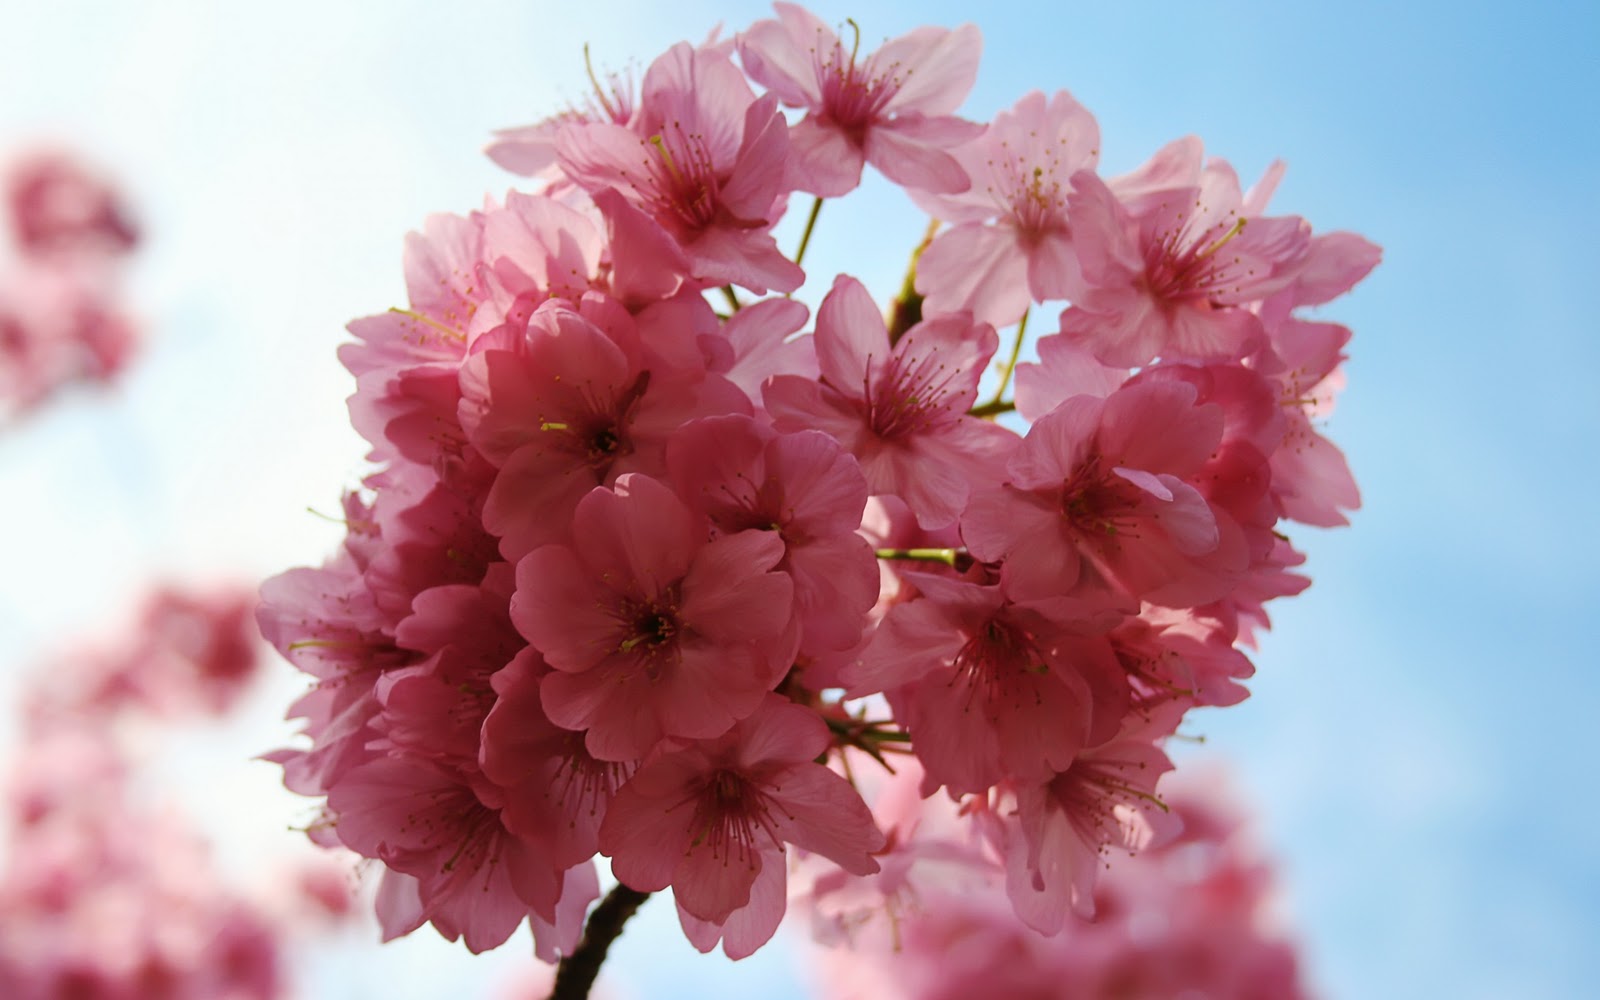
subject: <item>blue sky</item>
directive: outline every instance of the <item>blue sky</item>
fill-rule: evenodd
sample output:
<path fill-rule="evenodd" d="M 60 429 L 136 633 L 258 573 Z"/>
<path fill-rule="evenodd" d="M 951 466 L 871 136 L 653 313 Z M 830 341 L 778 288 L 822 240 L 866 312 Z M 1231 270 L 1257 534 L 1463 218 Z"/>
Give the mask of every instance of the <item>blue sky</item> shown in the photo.
<path fill-rule="evenodd" d="M 814 7 L 829 22 L 855 16 L 870 41 L 922 24 L 978 20 L 986 58 L 965 113 L 986 118 L 1030 89 L 1069 89 L 1099 117 L 1107 169 L 1130 168 L 1168 139 L 1194 132 L 1251 178 L 1278 156 L 1290 166 L 1273 207 L 1382 243 L 1386 262 L 1356 293 L 1322 310 L 1355 329 L 1349 387 L 1327 430 L 1349 455 L 1366 498 L 1351 530 L 1299 533 L 1316 584 L 1277 612 L 1248 703 L 1197 721 L 1211 752 L 1234 761 L 1282 868 L 1286 902 L 1315 982 L 1326 997 L 1585 997 L 1600 970 L 1600 867 L 1590 732 L 1600 693 L 1587 634 L 1596 620 L 1594 505 L 1600 326 L 1591 315 L 1600 156 L 1593 121 L 1600 14 L 1585 4 L 1072 4 L 1045 19 L 1030 4 L 878 3 L 869 11 L 830 1 Z M 78 395 L 0 443 L 0 661 L 7 671 L 123 605 L 154 572 L 266 574 L 321 558 L 338 536 L 304 508 L 328 509 L 361 472 L 361 444 L 345 425 L 346 378 L 332 356 L 346 320 L 401 300 L 400 237 L 430 211 L 463 210 L 512 182 L 477 153 L 490 129 L 533 121 L 583 92 L 581 44 L 605 67 L 641 66 L 669 43 L 765 16 L 757 3 L 396 3 L 216 5 L 184 0 L 122 4 L 65 1 L 8 8 L 0 27 L 15 43 L 0 66 L 0 150 L 26 136 L 70 140 L 125 178 L 151 234 L 130 291 L 153 336 L 142 365 L 112 396 Z M 848 269 L 887 295 L 921 226 L 905 198 L 878 184 L 825 211 L 812 253 L 818 268 Z M 707 975 L 737 992 L 789 977 L 779 952 L 736 967 L 694 955 L 657 901 L 615 956 L 619 968 L 665 962 L 636 996 L 699 996 Z M 199 794 L 230 788 L 215 820 L 244 843 L 269 843 L 284 823 L 258 820 L 274 776 L 236 761 L 287 736 L 273 717 L 295 681 L 284 676 L 249 733 L 216 738 L 217 762 L 182 770 Z M 484 978 L 516 956 L 470 961 L 461 950 L 412 941 L 380 951 L 350 945 L 317 958 L 323 983 L 359 983 L 386 997 L 437 995 L 425 968 Z"/>

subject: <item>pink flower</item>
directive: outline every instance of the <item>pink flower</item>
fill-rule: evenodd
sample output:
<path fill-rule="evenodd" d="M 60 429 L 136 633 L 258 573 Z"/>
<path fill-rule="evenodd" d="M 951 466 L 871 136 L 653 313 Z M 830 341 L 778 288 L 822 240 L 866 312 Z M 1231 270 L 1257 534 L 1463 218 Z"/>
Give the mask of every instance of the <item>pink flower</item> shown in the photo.
<path fill-rule="evenodd" d="M 415 880 L 422 918 L 432 922 L 449 941 L 459 937 L 474 954 L 502 944 L 531 911 L 554 923 L 556 903 L 563 893 L 564 878 L 535 843 L 512 835 L 501 822 L 498 795 L 481 779 L 411 753 L 383 756 L 352 771 L 329 793 L 329 809 L 336 817 L 335 831 L 343 844 L 360 854 L 382 860 L 389 868 Z"/>
<path fill-rule="evenodd" d="M 958 223 L 935 239 L 918 261 L 916 287 L 925 297 L 925 313 L 968 311 L 980 320 L 1001 327 L 1020 320 L 1030 301 L 1064 298 L 1071 292 L 1077 269 L 1068 217 L 1068 200 L 1075 172 L 1093 169 L 1098 160 L 1099 128 L 1092 115 L 1063 90 L 1048 100 L 1037 90 L 1021 99 L 1011 110 L 1000 113 L 982 136 L 955 153 L 973 179 L 972 190 L 964 194 L 919 197 L 919 203 L 934 216 Z"/>
<path fill-rule="evenodd" d="M 792 184 L 798 189 L 826 197 L 843 195 L 858 186 L 864 162 L 870 162 L 897 185 L 940 193 L 964 192 L 970 184 L 964 169 L 946 150 L 977 135 L 981 127 L 952 116 L 975 82 L 982 37 L 970 23 L 954 30 L 925 27 L 887 43 L 858 63 L 859 31 L 849 53 L 836 34 L 815 15 L 792 3 L 774 3 L 779 20 L 758 21 L 738 37 L 740 57 L 751 78 L 776 93 L 786 106 L 807 108 L 807 116 L 790 130 Z"/>
<path fill-rule="evenodd" d="M 397 627 L 396 643 L 428 657 L 415 665 L 384 673 L 375 689 L 383 710 L 374 726 L 384 737 L 372 745 L 390 751 L 401 750 L 423 755 L 466 772 L 477 769 L 482 725 L 496 699 L 490 679 L 524 649 L 525 643 L 506 617 L 511 587 L 511 567 L 499 563 L 491 580 L 483 587 L 454 585 L 431 588 L 416 596 L 414 612 Z"/>
<path fill-rule="evenodd" d="M 1138 367 L 1158 357 L 1168 360 L 1230 361 L 1242 357 L 1261 339 L 1261 321 L 1245 307 L 1290 283 L 1308 254 L 1310 227 L 1299 217 L 1260 217 L 1246 209 L 1236 176 L 1228 165 L 1216 160 L 1204 169 L 1199 185 L 1147 197 L 1148 205 L 1135 215 L 1105 183 L 1088 171 L 1074 176 L 1070 208 L 1084 287 L 1074 293 L 1072 306 L 1060 317 L 1062 334 L 1084 341 L 1103 364 Z"/>
<path fill-rule="evenodd" d="M 723 737 L 665 753 L 644 765 L 617 793 L 599 833 L 619 880 L 640 891 L 655 891 L 671 885 L 682 915 L 720 927 L 728 957 L 743 958 L 769 939 L 783 915 L 785 844 L 819 854 L 858 876 L 879 870 L 871 854 L 885 844 L 865 804 L 845 780 L 814 761 L 831 742 L 826 728 L 814 712 L 772 695 Z M 706 951 L 717 938 L 695 941 Z M 695 937 L 696 926 L 685 918 L 685 928 Z"/>
<path fill-rule="evenodd" d="M 1342 325 L 1290 319 L 1274 330 L 1270 339 L 1283 367 L 1272 377 L 1286 423 L 1283 445 L 1271 454 L 1272 491 L 1285 517 L 1307 524 L 1326 527 L 1349 524 L 1345 512 L 1360 507 L 1360 494 L 1342 451 L 1311 422 L 1332 412 L 1335 395 L 1343 389 L 1343 349 L 1352 332 Z"/>
<path fill-rule="evenodd" d="M 1039 362 L 1023 362 L 1017 366 L 1015 396 L 1018 413 L 1030 422 L 1036 421 L 1074 395 L 1110 396 L 1129 376 L 1129 369 L 1102 365 L 1085 346 L 1059 335 L 1040 337 L 1036 344 Z"/>
<path fill-rule="evenodd" d="M 541 702 L 550 719 L 563 728 L 586 731 L 588 752 L 601 760 L 628 761 L 643 758 L 664 737 L 695 739 L 716 737 L 757 708 L 793 662 L 793 585 L 787 575 L 773 570 L 785 552 L 782 540 L 765 531 L 743 531 L 706 542 L 707 529 L 666 486 L 646 476 L 627 474 L 612 489 L 596 488 L 577 505 L 569 544 L 538 548 L 519 562 L 511 618 L 555 671 L 541 682 Z"/>
<path fill-rule="evenodd" d="M 890 699 L 926 772 L 925 795 L 943 785 L 954 795 L 984 792 L 1005 778 L 1044 775 L 1067 769 L 1080 749 L 1091 741 L 1091 721 L 1098 716 L 1114 735 L 1128 702 L 1127 680 L 1107 643 L 1072 635 L 1067 625 L 1093 629 L 1091 622 L 1073 620 L 1077 609 L 1063 599 L 1018 604 L 1007 597 L 1004 586 L 986 587 L 924 574 L 901 574 L 921 592 L 918 598 L 892 607 L 853 669 L 845 674 L 852 696 L 894 686 Z"/>
<path fill-rule="evenodd" d="M 537 309 L 522 328 L 512 324 L 498 330 L 461 368 L 461 421 L 468 438 L 498 470 L 484 503 L 483 524 L 500 539 L 501 552 L 510 560 L 565 537 L 572 513 L 585 494 L 627 472 L 663 473 L 666 438 L 687 420 L 713 413 L 749 411 L 749 402 L 735 386 L 702 370 L 646 368 L 640 349 L 626 350 L 589 318 L 553 301 Z"/>
<path fill-rule="evenodd" d="M 987 561 L 1004 560 L 1003 572 L 1018 598 L 1037 598 L 1071 594 L 1135 610 L 1139 600 L 1176 607 L 1197 605 L 1224 595 L 1245 564 L 1241 541 L 1221 532 L 1210 504 L 1186 479 L 1200 470 L 1222 437 L 1221 408 L 1195 405 L 1195 390 L 1184 382 L 1123 387 L 1104 400 L 1089 396 L 1072 397 L 1035 423 L 1012 461 L 1004 484 L 978 491 L 962 520 L 962 535 L 975 557 Z"/>
<path fill-rule="evenodd" d="M 1017 438 L 1010 431 L 968 416 L 984 366 L 999 344 L 993 328 L 962 315 L 938 316 L 915 326 L 892 346 L 882 316 L 859 281 L 841 274 L 820 307 L 814 341 L 822 375 L 818 382 L 779 374 L 765 385 L 765 401 L 780 432 L 815 428 L 830 434 L 858 459 L 872 494 L 892 494 L 904 500 L 924 528 L 941 528 L 959 517 L 967 502 L 970 485 L 994 474 Z"/>
<path fill-rule="evenodd" d="M 758 99 L 728 56 L 680 43 L 653 63 L 645 75 L 640 109 L 628 127 L 607 123 L 569 125 L 560 132 L 557 145 L 562 169 L 591 194 L 613 187 L 652 218 L 679 243 L 689 259 L 694 277 L 707 285 L 735 283 L 759 293 L 793 291 L 804 279 L 803 271 L 780 253 L 769 230 L 782 214 L 784 203 L 783 173 L 788 153 L 787 126 L 772 95 Z"/>
<path fill-rule="evenodd" d="M 704 418 L 687 425 L 669 441 L 668 464 L 675 486 L 695 511 L 707 515 L 721 535 L 752 529 L 775 532 L 786 546 L 777 568 L 792 577 L 803 652 L 839 651 L 856 645 L 878 593 L 878 570 L 871 546 L 856 533 L 867 498 L 867 485 L 854 459 L 829 436 L 813 430 L 779 436 L 746 416 Z"/>
<path fill-rule="evenodd" d="M 26 254 L 124 253 L 132 249 L 139 239 L 138 231 L 130 219 L 127 208 L 114 188 L 73 158 L 58 152 L 40 151 L 7 167 L 4 194 L 15 241 Z"/>
<path fill-rule="evenodd" d="M 496 164 L 513 173 L 529 177 L 543 176 L 548 182 L 559 183 L 563 176 L 555 168 L 558 154 L 556 141 L 562 128 L 568 125 L 607 122 L 626 127 L 635 116 L 638 104 L 637 89 L 630 73 L 608 73 L 603 81 L 595 75 L 586 45 L 584 53 L 591 89 L 581 104 L 571 106 L 535 124 L 498 130 L 485 152 Z"/>
<path fill-rule="evenodd" d="M 588 752 L 582 732 L 559 728 L 547 718 L 540 700 L 540 681 L 551 672 L 534 650 L 528 647 L 491 679 L 497 699 L 482 727 L 481 765 L 485 776 L 506 790 L 506 804 L 502 814 L 506 827 L 519 836 L 542 844 L 553 865 L 565 869 L 588 860 L 598 851 L 598 830 L 617 788 L 633 773 L 635 763 L 598 760 Z"/>
<path fill-rule="evenodd" d="M 1147 739 L 1132 735 L 1082 753 L 1070 768 L 1042 782 L 1020 783 L 1016 790 L 1018 828 L 1006 846 L 1008 891 L 1020 919 L 1043 935 L 1060 932 L 1069 908 L 1083 917 L 1094 916 L 1094 884 L 1110 847 L 1136 853 L 1174 835 L 1181 826 L 1155 794 L 1156 781 L 1173 767 L 1167 756 Z"/>

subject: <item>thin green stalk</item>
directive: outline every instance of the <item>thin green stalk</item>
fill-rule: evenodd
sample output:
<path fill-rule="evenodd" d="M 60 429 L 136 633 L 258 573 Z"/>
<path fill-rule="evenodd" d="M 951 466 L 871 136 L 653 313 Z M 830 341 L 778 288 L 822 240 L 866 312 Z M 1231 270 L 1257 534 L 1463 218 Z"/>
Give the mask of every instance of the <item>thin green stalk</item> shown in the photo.
<path fill-rule="evenodd" d="M 959 556 L 963 554 L 960 550 L 952 548 L 881 548 L 874 550 L 878 559 L 940 562 L 955 568 Z"/>
<path fill-rule="evenodd" d="M 721 290 L 730 307 L 731 311 L 736 313 L 742 308 L 742 304 L 739 299 L 732 285 L 728 284 L 721 287 Z"/>
<path fill-rule="evenodd" d="M 793 261 L 798 266 L 802 264 L 811 239 L 816 222 L 825 199 L 819 196 L 815 198 L 808 217 Z"/>
<path fill-rule="evenodd" d="M 1019 359 L 1025 336 L 1031 310 L 1026 310 L 1018 325 L 1015 340 L 1008 360 L 1002 370 L 999 384 L 991 402 L 998 403 L 1003 397 Z"/>
<path fill-rule="evenodd" d="M 975 407 L 968 411 L 970 416 L 982 418 L 987 418 L 1016 411 L 1016 404 L 1011 401 L 1000 401 L 996 400 Z"/>

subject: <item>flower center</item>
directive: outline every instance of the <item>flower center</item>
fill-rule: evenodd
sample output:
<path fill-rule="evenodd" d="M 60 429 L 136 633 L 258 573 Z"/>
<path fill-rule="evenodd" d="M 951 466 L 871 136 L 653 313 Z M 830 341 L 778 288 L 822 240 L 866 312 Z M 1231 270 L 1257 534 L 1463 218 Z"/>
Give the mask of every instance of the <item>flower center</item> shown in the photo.
<path fill-rule="evenodd" d="M 971 634 L 954 659 L 955 673 L 950 683 L 966 688 L 968 712 L 976 701 L 990 719 L 996 719 L 1006 707 L 1017 708 L 1038 697 L 1034 687 L 1026 682 L 1030 677 L 1048 673 L 1048 668 L 1031 636 L 1012 624 L 998 618 L 992 618 Z"/>
<path fill-rule="evenodd" d="M 710 775 L 700 795 L 693 824 L 698 832 L 690 848 L 709 847 L 713 857 L 728 862 L 739 861 L 753 869 L 759 867 L 759 856 L 767 850 L 782 851 L 782 843 L 770 814 L 768 797 L 741 775 L 728 769 L 720 769 Z"/>
<path fill-rule="evenodd" d="M 905 438 L 953 421 L 959 414 L 951 414 L 952 385 L 959 371 L 946 366 L 939 358 L 936 345 L 909 362 L 904 352 L 892 355 L 876 383 L 869 365 L 864 386 L 868 423 L 877 436 L 886 440 Z"/>
<path fill-rule="evenodd" d="M 659 218 L 672 220 L 689 232 L 697 232 L 707 227 L 716 219 L 720 200 L 720 185 L 710 153 L 702 135 L 685 130 L 676 122 L 648 139 L 657 154 L 646 162 L 651 175 L 651 211 Z"/>
<path fill-rule="evenodd" d="M 1061 512 L 1078 536 L 1086 539 L 1101 538 L 1113 541 L 1118 534 L 1127 532 L 1134 524 L 1133 513 L 1136 505 L 1135 490 L 1131 485 L 1100 473 L 1098 461 L 1077 469 L 1063 484 L 1060 505 Z"/>
<path fill-rule="evenodd" d="M 1240 258 L 1219 252 L 1244 231 L 1248 220 L 1231 210 L 1225 218 L 1197 231 L 1193 227 L 1193 216 L 1180 212 L 1172 227 L 1157 234 L 1146 250 L 1145 286 L 1155 297 L 1171 302 L 1190 300 L 1210 300 L 1217 293 L 1240 281 Z M 1203 212 L 1203 206 L 1196 202 L 1196 214 Z"/>

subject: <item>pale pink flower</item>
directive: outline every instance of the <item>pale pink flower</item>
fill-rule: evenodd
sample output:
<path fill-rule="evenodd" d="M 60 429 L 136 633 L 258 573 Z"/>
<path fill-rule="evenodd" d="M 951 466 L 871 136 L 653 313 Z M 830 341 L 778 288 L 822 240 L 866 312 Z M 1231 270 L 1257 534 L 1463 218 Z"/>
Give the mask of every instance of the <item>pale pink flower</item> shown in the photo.
<path fill-rule="evenodd" d="M 982 882 L 920 879 L 916 893 L 899 902 L 884 921 L 893 933 L 851 936 L 851 946 L 816 952 L 828 996 L 846 1000 L 958 1000 L 978 995 L 1081 1000 L 1151 1000 L 1191 996 L 1245 1000 L 1299 1000 L 1303 996 L 1292 943 L 1272 927 L 1272 872 L 1249 845 L 1239 818 L 1211 779 L 1162 787 L 1169 809 L 1184 823 L 1181 836 L 1103 866 L 1094 889 L 1095 919 L 1074 921 L 1055 936 L 1042 935 L 1019 919 L 1003 895 Z"/>
<path fill-rule="evenodd" d="M 389 373 L 421 365 L 458 363 L 466 352 L 468 336 L 484 297 L 476 272 L 477 263 L 483 259 L 483 217 L 438 214 L 427 217 L 422 231 L 407 234 L 403 260 L 410 307 L 404 310 L 394 309 L 350 322 L 347 328 L 359 342 L 340 346 L 338 354 L 347 369 L 360 380 L 373 371 Z"/>
<path fill-rule="evenodd" d="M 788 576 L 773 569 L 785 553 L 782 540 L 765 531 L 743 531 L 707 541 L 707 529 L 665 485 L 640 474 L 620 476 L 613 489 L 596 488 L 577 505 L 569 544 L 539 547 L 519 562 L 511 618 L 555 671 L 541 681 L 541 702 L 549 718 L 563 728 L 586 731 L 588 752 L 602 760 L 629 761 L 643 758 L 664 737 L 695 739 L 716 737 L 757 708 L 793 662 L 793 586 Z"/>
<path fill-rule="evenodd" d="M 1073 291 L 1077 268 L 1067 202 L 1077 171 L 1092 170 L 1098 161 L 1099 129 L 1094 117 L 1063 90 L 1048 100 L 1037 90 L 1023 97 L 1012 109 L 1000 113 L 982 136 L 954 152 L 974 181 L 969 193 L 918 198 L 927 212 L 957 225 L 937 236 L 918 261 L 916 287 L 925 297 L 925 313 L 969 311 L 978 319 L 1000 327 L 1019 320 L 1031 301 L 1065 298 Z"/>
<path fill-rule="evenodd" d="M 585 61 L 589 74 L 590 89 L 581 103 L 571 105 L 559 112 L 532 125 L 496 130 L 494 140 L 484 149 L 487 156 L 503 169 L 527 177 L 539 177 L 549 185 L 558 183 L 565 178 L 555 167 L 558 155 L 556 139 L 567 125 L 603 122 L 626 127 L 633 119 L 639 104 L 636 85 L 630 72 L 610 73 L 601 78 L 595 74 L 585 45 Z"/>
<path fill-rule="evenodd" d="M 1247 656 L 1234 646 L 1235 631 L 1218 618 L 1197 612 L 1145 605 L 1138 615 L 1127 618 L 1109 634 L 1109 640 L 1134 692 L 1133 709 L 1145 712 L 1172 701 L 1187 705 L 1227 706 L 1241 702 L 1250 692 L 1237 682 L 1250 678 L 1255 670 Z"/>
<path fill-rule="evenodd" d="M 770 937 L 784 913 L 785 844 L 822 855 L 857 876 L 879 870 L 871 855 L 885 844 L 865 804 L 846 780 L 814 761 L 830 745 L 829 733 L 816 713 L 775 696 L 767 696 L 756 711 L 722 737 L 664 753 L 647 763 L 617 793 L 599 833 L 619 880 L 643 892 L 671 887 L 692 940 L 705 951 L 717 940 L 687 918 L 717 926 L 730 958 L 747 956 Z"/>
<path fill-rule="evenodd" d="M 353 559 L 347 554 L 321 569 L 294 568 L 263 583 L 257 622 L 262 634 L 290 663 L 317 680 L 315 686 L 291 706 L 288 716 L 307 720 L 302 731 L 314 741 L 310 749 L 284 749 L 263 756 L 284 766 L 286 787 L 303 795 L 324 795 L 350 770 L 376 755 L 368 745 L 375 734 L 371 725 L 380 708 L 374 689 L 382 672 L 416 662 L 420 657 L 397 646 Z"/>
<path fill-rule="evenodd" d="M 916 920 L 946 895 L 991 892 L 1003 868 L 976 829 L 964 807 L 947 796 L 922 797 L 925 775 L 916 756 L 894 757 L 892 775 L 861 752 L 847 750 L 855 786 L 870 801 L 874 819 L 886 835 L 886 846 L 875 855 L 882 870 L 866 876 L 853 874 L 814 856 L 802 855 L 797 866 L 791 898 L 811 911 L 813 936 L 822 944 L 865 953 L 893 951 L 906 921 Z"/>
<path fill-rule="evenodd" d="M 781 215 L 786 201 L 783 176 L 788 153 L 787 126 L 773 96 L 756 98 L 745 79 L 726 55 L 681 43 L 653 62 L 645 76 L 640 108 L 628 127 L 609 123 L 573 124 L 561 129 L 557 143 L 560 164 L 570 177 L 592 194 L 612 187 L 650 216 L 679 243 L 689 260 L 694 277 L 707 285 L 735 283 L 758 293 L 794 291 L 804 279 L 803 271 L 779 252 L 770 231 Z"/>
<path fill-rule="evenodd" d="M 776 94 L 785 105 L 808 110 L 805 118 L 791 128 L 789 174 L 794 188 L 827 197 L 841 196 L 859 185 L 864 162 L 873 164 L 891 180 L 905 187 L 940 193 L 964 192 L 970 185 L 966 172 L 947 150 L 977 135 L 981 127 L 952 116 L 975 82 L 982 40 L 977 28 L 970 24 L 951 30 L 925 26 L 892 41 L 858 61 L 859 27 L 849 52 L 834 31 L 809 11 L 791 3 L 774 3 L 778 19 L 759 21 L 738 36 L 740 58 L 750 77 Z"/>
<path fill-rule="evenodd" d="M 774 297 L 746 306 L 728 319 L 721 331 L 730 349 L 727 367 L 711 367 L 737 385 L 754 401 L 762 397 L 762 384 L 772 375 L 792 375 L 815 380 L 818 376 L 817 358 L 808 339 L 791 337 L 805 325 L 808 313 L 804 305 L 791 299 Z"/>
<path fill-rule="evenodd" d="M 814 339 L 821 375 L 818 382 L 780 374 L 765 384 L 765 402 L 780 432 L 815 429 L 829 433 L 858 459 L 872 494 L 893 494 L 906 502 L 924 528 L 941 528 L 958 519 L 967 502 L 970 486 L 995 474 L 1017 438 L 1011 431 L 967 415 L 985 365 L 999 345 L 993 328 L 961 314 L 935 317 L 915 326 L 891 346 L 885 322 L 861 283 L 841 274 L 819 309 Z"/>
<path fill-rule="evenodd" d="M 1016 368 L 1014 395 L 1018 413 L 1031 422 L 1036 421 L 1073 395 L 1090 395 L 1103 398 L 1115 391 L 1130 375 L 1130 369 L 1102 365 L 1085 346 L 1059 335 L 1046 335 L 1037 341 L 1038 362 L 1022 362 Z"/>
<path fill-rule="evenodd" d="M 1245 206 L 1236 174 L 1224 162 L 1214 161 L 1206 167 L 1197 186 L 1152 195 L 1137 215 L 1119 201 L 1117 193 L 1089 171 L 1074 176 L 1070 203 L 1083 287 L 1073 292 L 1073 305 L 1061 314 L 1061 333 L 1083 341 L 1101 362 L 1115 366 L 1139 366 L 1154 360 L 1236 361 L 1257 345 L 1262 335 L 1260 319 L 1245 306 L 1265 298 L 1290 283 L 1308 254 L 1310 230 L 1302 218 L 1253 216 Z"/>

